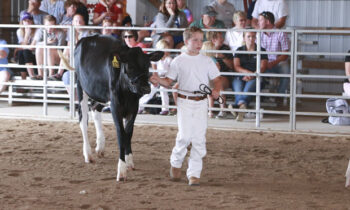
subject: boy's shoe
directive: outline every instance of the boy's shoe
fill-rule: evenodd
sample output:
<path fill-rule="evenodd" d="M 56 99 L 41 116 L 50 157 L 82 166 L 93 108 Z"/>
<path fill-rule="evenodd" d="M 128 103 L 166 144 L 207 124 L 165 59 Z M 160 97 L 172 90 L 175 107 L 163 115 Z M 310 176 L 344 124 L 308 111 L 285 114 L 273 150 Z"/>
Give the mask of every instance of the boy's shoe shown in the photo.
<path fill-rule="evenodd" d="M 220 111 L 216 117 L 218 119 L 222 119 L 226 118 L 227 115 L 226 112 Z"/>
<path fill-rule="evenodd" d="M 177 109 L 173 108 L 175 109 L 170 109 L 169 114 L 172 115 L 176 115 L 177 113 Z"/>
<path fill-rule="evenodd" d="M 161 115 L 168 115 L 169 111 L 162 111 L 158 114 Z"/>
<path fill-rule="evenodd" d="M 142 114 L 144 110 L 145 109 L 139 109 L 138 112 L 138 114 Z"/>
<path fill-rule="evenodd" d="M 200 182 L 200 179 L 196 177 L 194 177 L 193 176 L 189 178 L 189 186 L 199 186 L 200 184 L 199 180 Z"/>
<path fill-rule="evenodd" d="M 170 171 L 170 177 L 172 181 L 180 181 L 181 179 L 181 168 L 176 168 L 171 166 Z"/>
<path fill-rule="evenodd" d="M 243 120 L 245 113 L 246 112 L 239 112 L 237 117 L 236 120 L 239 121 L 243 121 Z M 241 104 L 239 107 L 239 109 L 246 109 L 247 108 L 245 104 Z"/>

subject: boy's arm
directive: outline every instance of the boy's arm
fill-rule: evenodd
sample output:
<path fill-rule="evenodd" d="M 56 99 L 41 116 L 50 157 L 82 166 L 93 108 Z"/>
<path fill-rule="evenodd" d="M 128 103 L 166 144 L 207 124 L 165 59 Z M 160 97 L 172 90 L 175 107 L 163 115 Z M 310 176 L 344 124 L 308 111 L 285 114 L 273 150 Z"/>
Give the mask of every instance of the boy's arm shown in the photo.
<path fill-rule="evenodd" d="M 163 78 L 161 78 L 157 75 L 159 74 L 154 74 L 150 77 L 150 81 L 154 84 L 158 83 L 159 84 L 165 87 L 170 87 L 170 86 L 173 82 L 173 80 L 167 77 Z"/>
<path fill-rule="evenodd" d="M 214 85 L 214 89 L 212 91 L 212 97 L 215 99 L 219 98 L 220 94 L 220 90 L 222 89 L 222 85 L 221 80 L 219 75 L 217 78 L 216 76 L 216 78 L 212 80 Z"/>

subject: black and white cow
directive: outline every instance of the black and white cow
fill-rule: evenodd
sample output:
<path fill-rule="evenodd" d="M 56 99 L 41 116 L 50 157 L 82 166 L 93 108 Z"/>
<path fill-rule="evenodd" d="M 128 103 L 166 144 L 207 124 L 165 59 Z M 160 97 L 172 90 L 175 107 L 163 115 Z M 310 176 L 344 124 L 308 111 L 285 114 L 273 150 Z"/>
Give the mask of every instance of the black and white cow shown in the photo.
<path fill-rule="evenodd" d="M 127 174 L 127 169 L 133 169 L 134 165 L 132 156 L 131 141 L 135 120 L 139 105 L 139 97 L 150 92 L 150 86 L 148 81 L 150 61 L 157 61 L 163 56 L 164 52 L 156 52 L 149 54 L 144 54 L 140 48 L 130 48 L 123 46 L 121 42 L 110 36 L 95 35 L 97 36 L 87 37 L 80 40 L 77 45 L 74 54 L 77 79 L 77 93 L 80 105 L 79 114 L 80 125 L 83 137 L 83 154 L 86 163 L 93 162 L 91 147 L 89 143 L 87 130 L 88 120 L 88 98 L 92 99 L 92 114 L 96 129 L 96 146 L 95 151 L 99 157 L 103 156 L 105 147 L 105 138 L 102 130 L 101 117 L 101 110 L 104 106 L 94 102 L 106 103 L 110 100 L 111 111 L 116 129 L 120 154 L 118 165 L 117 181 L 126 180 Z"/>

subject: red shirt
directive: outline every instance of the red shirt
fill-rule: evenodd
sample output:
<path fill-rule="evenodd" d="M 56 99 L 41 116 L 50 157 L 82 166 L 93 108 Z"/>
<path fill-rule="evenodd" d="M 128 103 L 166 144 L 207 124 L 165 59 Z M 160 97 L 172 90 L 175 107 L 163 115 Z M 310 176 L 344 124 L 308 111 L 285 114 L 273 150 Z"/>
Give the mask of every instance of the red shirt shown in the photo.
<path fill-rule="evenodd" d="M 123 12 L 121 8 L 118 8 L 115 4 L 110 8 L 110 12 L 114 13 L 113 14 L 112 18 L 111 16 L 112 21 L 116 22 L 118 19 L 118 15 L 123 13 L 121 12 Z M 107 8 L 103 5 L 101 3 L 97 3 L 99 4 L 96 4 L 94 11 L 94 13 L 96 13 L 100 15 L 105 12 L 107 12 Z"/>

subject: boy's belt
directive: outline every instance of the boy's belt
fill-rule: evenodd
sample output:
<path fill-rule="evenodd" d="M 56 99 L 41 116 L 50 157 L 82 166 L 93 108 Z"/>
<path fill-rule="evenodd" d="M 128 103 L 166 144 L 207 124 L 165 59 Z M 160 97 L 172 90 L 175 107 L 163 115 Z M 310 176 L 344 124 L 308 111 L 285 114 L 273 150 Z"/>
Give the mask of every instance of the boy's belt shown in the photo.
<path fill-rule="evenodd" d="M 178 92 L 178 97 L 185 99 L 193 100 L 198 101 L 202 100 L 206 98 L 206 95 L 200 96 L 189 96 L 183 95 L 179 93 Z"/>

